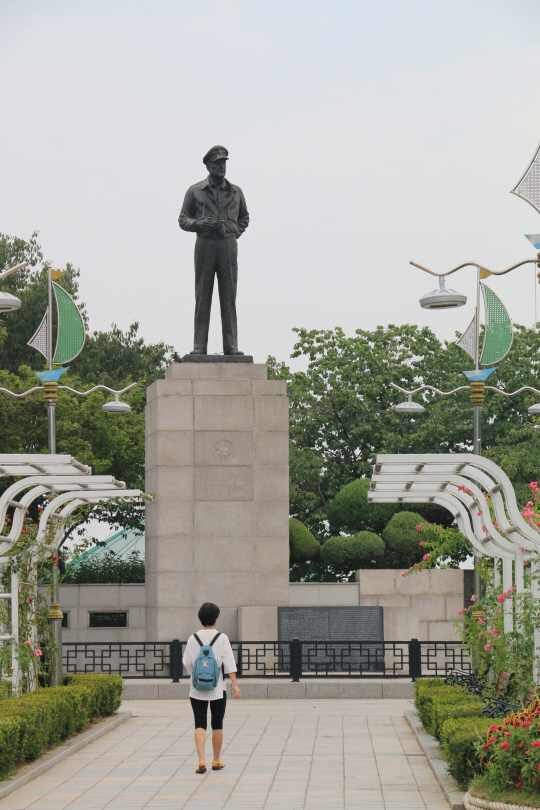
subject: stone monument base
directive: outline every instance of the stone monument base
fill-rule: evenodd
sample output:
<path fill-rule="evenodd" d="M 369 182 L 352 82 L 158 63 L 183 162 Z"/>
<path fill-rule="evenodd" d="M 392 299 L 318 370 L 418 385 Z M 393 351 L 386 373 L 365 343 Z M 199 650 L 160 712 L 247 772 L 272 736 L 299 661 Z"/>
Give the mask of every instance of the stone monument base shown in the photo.
<path fill-rule="evenodd" d="M 288 405 L 285 380 L 268 380 L 266 364 L 252 364 L 250 356 L 188 355 L 189 362 L 175 363 L 166 369 L 165 378 L 157 380 L 148 388 L 146 414 L 146 492 L 156 493 L 154 501 L 146 505 L 146 639 L 153 641 L 184 640 L 199 627 L 197 613 L 202 602 L 213 601 L 221 607 L 220 627 L 233 641 L 243 637 L 253 641 L 277 639 L 277 607 L 289 604 L 289 530 Z"/>
<path fill-rule="evenodd" d="M 179 357 L 175 352 L 175 363 L 249 363 L 253 364 L 253 356 L 249 355 L 224 355 L 220 354 L 202 355 L 187 354 L 181 357 Z"/>

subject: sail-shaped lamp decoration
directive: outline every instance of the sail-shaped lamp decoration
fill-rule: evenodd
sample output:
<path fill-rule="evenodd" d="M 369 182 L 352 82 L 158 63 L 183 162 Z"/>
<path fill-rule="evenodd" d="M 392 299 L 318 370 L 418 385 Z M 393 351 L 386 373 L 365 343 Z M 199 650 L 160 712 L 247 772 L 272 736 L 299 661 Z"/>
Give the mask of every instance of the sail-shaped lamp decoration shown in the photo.
<path fill-rule="evenodd" d="M 49 269 L 48 273 L 49 291 L 49 305 L 38 328 L 27 345 L 31 346 L 41 353 L 47 360 L 50 370 L 53 364 L 62 365 L 70 362 L 78 356 L 84 346 L 86 335 L 83 318 L 73 299 L 56 281 L 66 273 Z M 57 307 L 58 323 L 56 346 L 53 354 L 52 339 L 52 296 L 53 292 Z"/>
<path fill-rule="evenodd" d="M 478 365 L 488 366 L 500 362 L 508 353 L 513 343 L 513 329 L 511 320 L 504 304 L 487 285 L 479 282 L 479 289 L 482 294 L 486 314 L 484 338 L 482 350 L 478 352 Z M 476 361 L 476 348 L 479 344 L 479 313 L 477 311 L 465 331 L 455 343 L 461 348 L 468 353 L 471 358 Z"/>
<path fill-rule="evenodd" d="M 540 145 L 536 151 L 529 165 L 517 184 L 511 192 L 528 202 L 536 211 L 540 213 Z"/>

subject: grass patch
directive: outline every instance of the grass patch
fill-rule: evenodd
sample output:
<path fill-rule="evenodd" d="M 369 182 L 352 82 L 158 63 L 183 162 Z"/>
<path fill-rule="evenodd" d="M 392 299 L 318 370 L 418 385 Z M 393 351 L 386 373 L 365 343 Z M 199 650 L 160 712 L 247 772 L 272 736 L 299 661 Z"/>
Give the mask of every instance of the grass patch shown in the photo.
<path fill-rule="evenodd" d="M 533 808 L 540 808 L 540 793 L 531 788 L 500 789 L 488 785 L 486 776 L 482 775 L 474 778 L 469 787 L 469 791 L 472 796 L 489 801 L 495 801 L 523 806 Z"/>

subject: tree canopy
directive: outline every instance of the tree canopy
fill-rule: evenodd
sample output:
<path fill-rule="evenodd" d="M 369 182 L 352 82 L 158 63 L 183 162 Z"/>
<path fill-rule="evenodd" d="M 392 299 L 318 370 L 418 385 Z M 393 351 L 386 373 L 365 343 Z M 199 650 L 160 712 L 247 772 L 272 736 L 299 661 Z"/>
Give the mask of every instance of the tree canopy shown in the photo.
<path fill-rule="evenodd" d="M 368 331 L 359 329 L 349 338 L 341 329 L 317 330 L 296 329 L 298 338 L 292 357 L 308 359 L 306 371 L 293 371 L 284 363 L 269 357 L 269 376 L 287 380 L 290 400 L 290 491 L 291 515 L 297 517 L 321 540 L 336 531 L 336 510 L 346 511 L 345 503 L 330 506 L 342 488 L 358 479 L 370 477 L 377 453 L 470 452 L 472 448 L 473 418 L 468 389 L 446 398 L 426 391 L 414 398 L 425 406 L 425 413 L 419 416 L 395 413 L 394 406 L 404 399 L 404 395 L 390 386 L 391 382 L 410 390 L 426 383 L 446 392 L 467 383 L 462 371 L 471 367 L 471 362 L 462 350 L 452 343 L 439 341 L 430 329 L 406 324 Z M 528 497 L 528 485 L 540 459 L 540 437 L 526 408 L 535 400 L 527 392 L 511 398 L 486 391 L 482 422 L 484 454 L 499 463 L 510 475 L 520 500 Z M 490 383 L 511 392 L 527 384 L 539 388 L 540 337 L 536 331 L 515 325 L 514 343 L 509 353 L 490 377 Z M 441 524 L 440 512 L 430 517 L 418 508 L 424 518 Z M 350 532 L 368 525 L 347 524 Z M 343 501 L 354 495 L 354 488 Z"/>
<path fill-rule="evenodd" d="M 137 334 L 138 324 L 134 322 L 125 333 L 114 324 L 109 332 L 94 332 L 88 335 L 82 352 L 71 364 L 60 382 L 82 392 L 99 383 L 118 389 L 136 381 L 138 386 L 122 396 L 133 408 L 130 414 L 120 416 L 104 413 L 100 408 L 110 396 L 107 392 L 98 391 L 84 397 L 60 389 L 56 413 L 57 452 L 71 454 L 83 463 L 91 465 L 95 474 L 113 474 L 131 487 L 144 488 L 144 412 L 146 388 L 155 379 L 162 376 L 171 347 L 162 344 L 148 345 Z M 0 234 L 0 271 L 23 261 L 28 261 L 28 267 L 2 280 L 2 288 L 17 295 L 22 301 L 21 309 L 3 316 L 0 326 L 0 385 L 18 394 L 38 384 L 34 371 L 46 368 L 46 360 L 27 343 L 40 323 L 47 305 L 47 274 L 42 252 L 35 232 L 28 241 Z M 45 409 L 42 396 L 37 392 L 19 400 L 0 393 L 0 433 L 3 453 L 47 452 L 47 429 Z M 73 296 L 88 322 L 85 307 L 78 300 L 79 270 L 68 264 L 60 283 Z"/>
<path fill-rule="evenodd" d="M 82 353 L 73 361 L 60 383 L 82 392 L 99 383 L 118 389 L 137 381 L 138 386 L 122 396 L 131 405 L 131 413 L 120 415 L 104 413 L 100 408 L 111 395 L 101 390 L 84 397 L 59 389 L 56 411 L 56 434 L 57 452 L 71 455 L 93 468 L 93 474 L 109 474 L 125 481 L 128 488 L 144 489 L 144 412 L 147 385 L 162 376 L 172 348 L 162 343 L 150 345 L 138 336 L 138 323 L 134 322 L 125 333 L 113 324 L 110 331 L 88 333 Z M 47 307 L 47 266 L 68 271 L 59 283 L 76 300 L 88 327 L 88 316 L 84 305 L 78 299 L 80 271 L 69 264 L 64 268 L 58 268 L 51 262 L 44 263 L 36 232 L 27 241 L 0 233 L 0 271 L 25 261 L 29 266 L 2 280 L 2 289 L 18 296 L 23 304 L 18 311 L 8 313 L 0 318 L 0 386 L 19 394 L 39 384 L 34 372 L 47 368 L 44 357 L 27 344 L 39 325 Z M 48 452 L 46 411 L 42 395 L 37 392 L 19 400 L 0 392 L 0 435 L 2 453 L 33 453 Z M 65 534 L 77 534 L 77 527 L 90 515 L 118 527 L 141 527 L 144 521 L 144 504 L 120 501 L 79 508 Z M 0 482 L 0 492 L 12 483 L 12 478 L 3 478 Z M 30 511 L 30 518 L 37 520 L 37 502 Z"/>

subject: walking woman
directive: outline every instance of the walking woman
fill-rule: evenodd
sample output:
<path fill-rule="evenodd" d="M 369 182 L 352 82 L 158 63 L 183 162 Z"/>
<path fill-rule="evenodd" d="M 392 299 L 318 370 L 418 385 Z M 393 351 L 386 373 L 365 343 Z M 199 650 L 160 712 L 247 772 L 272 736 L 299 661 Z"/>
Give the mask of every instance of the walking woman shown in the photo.
<path fill-rule="evenodd" d="M 235 698 L 240 698 L 241 692 L 236 677 L 236 665 L 229 639 L 226 635 L 215 629 L 220 612 L 218 605 L 208 602 L 202 605 L 197 615 L 203 628 L 189 637 L 183 657 L 183 663 L 191 677 L 189 696 L 193 711 L 195 724 L 195 741 L 199 762 L 196 773 L 203 774 L 207 771 L 205 760 L 205 744 L 208 704 L 210 704 L 213 754 L 212 770 L 220 770 L 226 766 L 220 759 L 223 740 L 223 723 L 227 699 L 224 681 L 224 674 L 229 674 L 233 685 Z"/>

